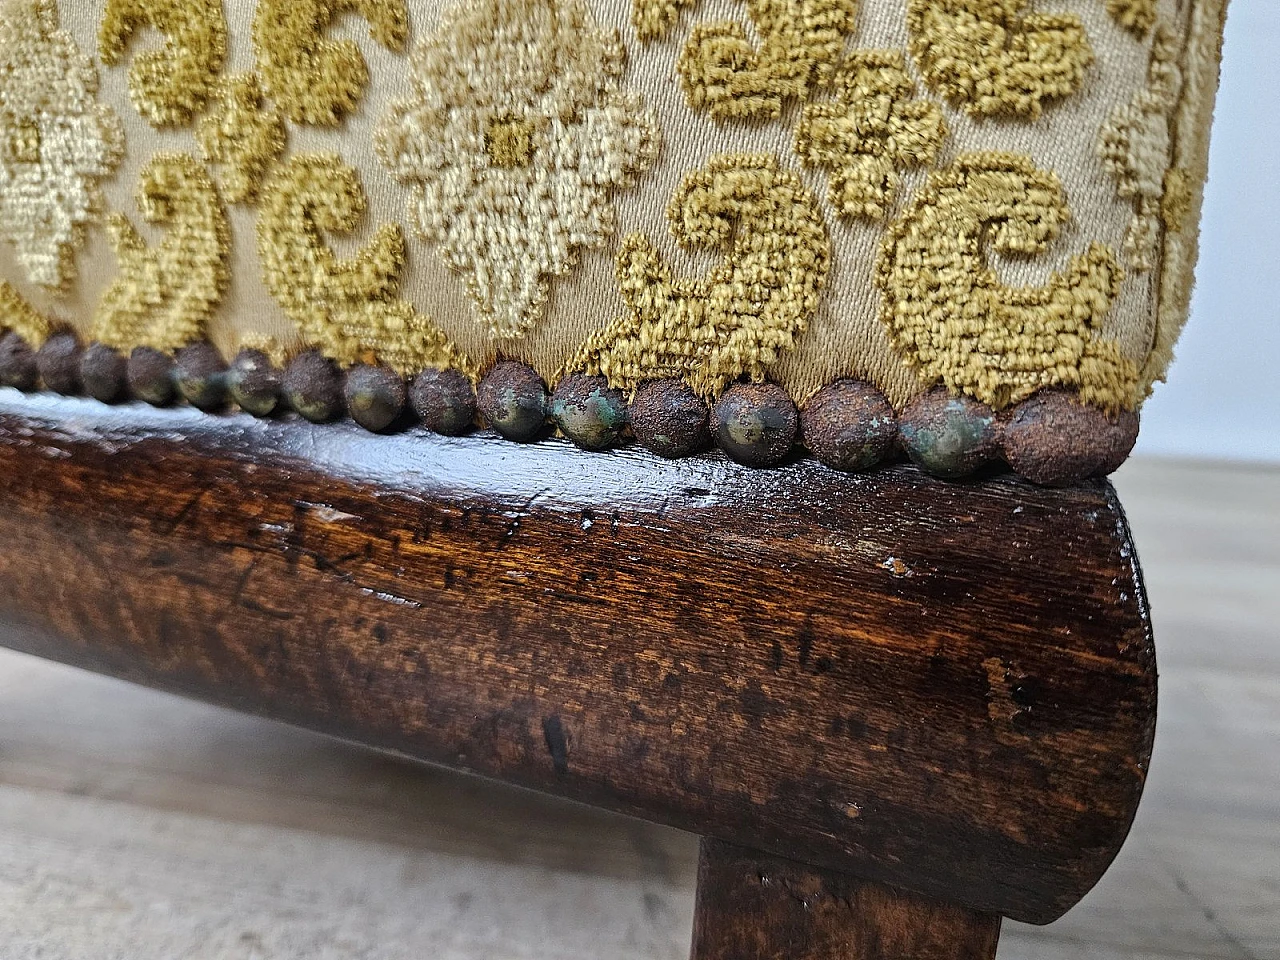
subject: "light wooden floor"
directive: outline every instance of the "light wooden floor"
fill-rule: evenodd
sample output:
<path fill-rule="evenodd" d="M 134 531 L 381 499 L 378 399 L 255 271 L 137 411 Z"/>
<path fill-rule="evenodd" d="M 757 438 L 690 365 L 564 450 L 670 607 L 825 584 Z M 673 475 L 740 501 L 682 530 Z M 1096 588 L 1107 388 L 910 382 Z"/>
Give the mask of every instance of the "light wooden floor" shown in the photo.
<path fill-rule="evenodd" d="M 0 960 L 515 960 L 685 960 L 690 933 L 696 845 L 693 837 L 417 766 L 308 734 L 8 653 L 0 653 Z M 1124 468 L 1117 481 L 1136 530 L 1154 609 L 1162 671 L 1160 728 L 1147 796 L 1128 846 L 1101 886 L 1062 922 L 1045 929 L 1006 924 L 1001 960 L 1156 960 L 1160 958 L 1280 959 L 1280 471 L 1139 461 Z"/>

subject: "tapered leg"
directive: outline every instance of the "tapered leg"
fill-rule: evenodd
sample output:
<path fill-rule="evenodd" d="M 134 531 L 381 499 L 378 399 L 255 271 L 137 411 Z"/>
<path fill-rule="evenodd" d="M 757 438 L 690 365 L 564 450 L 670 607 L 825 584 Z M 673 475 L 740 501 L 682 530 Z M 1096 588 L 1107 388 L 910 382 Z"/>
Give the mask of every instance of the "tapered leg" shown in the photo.
<path fill-rule="evenodd" d="M 994 960 L 1002 918 L 929 901 L 873 883 L 867 883 L 704 838 L 701 848 L 694 932 L 691 960 Z"/>

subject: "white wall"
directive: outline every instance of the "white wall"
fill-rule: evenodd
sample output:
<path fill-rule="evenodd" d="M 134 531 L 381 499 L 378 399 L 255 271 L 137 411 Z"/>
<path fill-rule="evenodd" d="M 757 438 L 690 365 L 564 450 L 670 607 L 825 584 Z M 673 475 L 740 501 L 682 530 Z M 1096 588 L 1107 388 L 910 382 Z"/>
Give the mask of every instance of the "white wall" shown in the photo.
<path fill-rule="evenodd" d="M 1189 324 L 1179 344 L 1167 384 L 1159 384 L 1144 409 L 1137 453 L 1280 461 L 1280 3 L 1275 0 L 1232 0 L 1227 26 L 1222 81 L 1213 136 L 1197 286 Z"/>

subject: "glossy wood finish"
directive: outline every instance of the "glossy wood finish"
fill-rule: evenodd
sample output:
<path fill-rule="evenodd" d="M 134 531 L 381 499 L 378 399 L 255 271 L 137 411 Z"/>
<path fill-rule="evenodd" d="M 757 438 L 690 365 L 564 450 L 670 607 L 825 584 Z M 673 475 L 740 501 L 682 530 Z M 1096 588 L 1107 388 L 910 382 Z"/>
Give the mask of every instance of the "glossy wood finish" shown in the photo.
<path fill-rule="evenodd" d="M 691 960 L 994 960 L 1002 918 L 935 902 L 777 858 L 765 857 L 720 841 L 704 840 L 701 844 Z"/>
<path fill-rule="evenodd" d="M 1154 722 L 1155 664 L 1139 574 L 1121 509 L 1107 484 L 1050 492 L 1009 479 L 950 486 L 903 466 L 853 478 L 805 461 L 767 472 L 736 466 L 716 455 L 669 463 L 635 451 L 589 455 L 557 441 L 521 448 L 486 437 L 448 440 L 416 432 L 380 438 L 348 424 L 319 426 L 1 392 L 0 404 L 0 621 L 5 644 L 665 823 L 991 913 L 1045 923 L 1067 909 L 1099 878 L 1126 835 L 1142 789 Z"/>
<path fill-rule="evenodd" d="M 687 960 L 691 938 L 700 841 L 690 834 L 350 745 L 300 730 L 0 649 L 0 957 L 154 960 L 213 956 L 242 960 L 248 950 L 271 960 L 339 960 L 325 951 L 383 960 Z M 1154 761 L 1132 834 L 1098 886 L 1065 917 L 1048 927 L 1003 923 L 997 960 L 1237 960 L 1280 956 L 1280 644 L 1275 643 L 1280 603 L 1280 469 L 1137 458 L 1114 478 L 1141 553 L 1159 638 L 1160 711 Z"/>

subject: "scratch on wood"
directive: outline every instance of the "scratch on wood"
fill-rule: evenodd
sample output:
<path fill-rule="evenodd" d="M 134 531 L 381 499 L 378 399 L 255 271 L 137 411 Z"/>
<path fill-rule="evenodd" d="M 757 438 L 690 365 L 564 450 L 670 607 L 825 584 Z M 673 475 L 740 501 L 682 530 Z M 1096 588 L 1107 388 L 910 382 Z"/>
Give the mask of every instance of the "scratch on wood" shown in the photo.
<path fill-rule="evenodd" d="M 559 776 L 568 775 L 568 744 L 565 730 L 559 715 L 551 715 L 543 719 L 543 729 L 545 741 L 552 760 L 555 773 Z"/>
<path fill-rule="evenodd" d="M 984 659 L 983 664 L 987 674 L 988 686 L 987 708 L 989 716 L 997 728 L 996 736 L 1002 742 L 1007 743 L 1019 739 L 1013 728 L 1013 722 L 1023 710 L 1014 700 L 1010 684 L 1010 670 L 998 656 Z"/>

